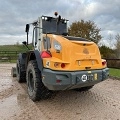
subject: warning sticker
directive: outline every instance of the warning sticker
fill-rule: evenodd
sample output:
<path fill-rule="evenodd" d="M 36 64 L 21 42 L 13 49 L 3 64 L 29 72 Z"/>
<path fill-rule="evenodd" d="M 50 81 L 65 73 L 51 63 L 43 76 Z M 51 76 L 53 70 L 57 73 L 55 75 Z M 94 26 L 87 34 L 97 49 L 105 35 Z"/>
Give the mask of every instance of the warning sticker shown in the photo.
<path fill-rule="evenodd" d="M 47 61 L 46 63 L 46 67 L 50 67 L 50 61 Z"/>
<path fill-rule="evenodd" d="M 81 79 L 83 82 L 87 81 L 87 75 L 82 75 Z"/>

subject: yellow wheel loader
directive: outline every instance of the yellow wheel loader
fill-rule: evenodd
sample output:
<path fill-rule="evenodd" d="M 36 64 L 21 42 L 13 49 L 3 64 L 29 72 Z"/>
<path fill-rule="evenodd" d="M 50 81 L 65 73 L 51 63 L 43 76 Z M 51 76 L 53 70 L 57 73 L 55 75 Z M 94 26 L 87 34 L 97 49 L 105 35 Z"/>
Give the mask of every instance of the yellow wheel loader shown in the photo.
<path fill-rule="evenodd" d="M 109 70 L 106 65 L 106 60 L 102 59 L 97 45 L 93 42 L 84 38 L 71 36 L 68 35 L 67 26 L 68 20 L 64 19 L 62 19 L 60 15 L 58 17 L 56 12 L 54 17 L 46 16 L 42 16 L 32 23 L 26 25 L 27 41 L 24 41 L 23 44 L 28 47 L 28 36 L 30 25 L 34 26 L 33 27 L 33 35 L 32 44 L 34 49 L 32 50 L 28 50 L 28 51 L 24 53 L 20 53 L 17 61 L 16 70 L 17 78 L 18 82 L 27 82 L 28 93 L 30 98 L 34 101 L 38 101 L 38 100 L 50 97 L 53 93 L 55 91 L 65 90 L 76 89 L 80 89 L 87 90 L 91 88 L 96 84 L 103 81 L 108 78 L 109 74 Z"/>

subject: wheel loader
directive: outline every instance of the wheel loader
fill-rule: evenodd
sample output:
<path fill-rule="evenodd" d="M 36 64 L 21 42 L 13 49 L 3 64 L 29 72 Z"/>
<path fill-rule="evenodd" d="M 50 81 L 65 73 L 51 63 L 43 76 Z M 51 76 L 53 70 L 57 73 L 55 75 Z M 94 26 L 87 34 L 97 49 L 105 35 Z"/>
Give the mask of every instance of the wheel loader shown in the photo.
<path fill-rule="evenodd" d="M 54 92 L 56 91 L 76 89 L 77 90 L 87 90 L 91 89 L 94 85 L 107 79 L 109 75 L 109 70 L 107 66 L 106 60 L 102 59 L 99 50 L 98 46 L 93 42 L 84 38 L 79 37 L 71 36 L 68 35 L 67 25 L 68 21 L 67 19 L 63 19 L 59 14 L 59 17 L 56 11 L 55 16 L 56 17 L 46 16 L 42 16 L 40 17 L 35 21 L 31 23 L 27 24 L 25 30 L 27 34 L 27 41 L 22 42 L 28 49 L 28 51 L 24 53 L 19 54 L 16 66 L 16 73 L 14 68 L 12 74 L 16 74 L 19 83 L 23 82 L 27 82 L 27 88 L 29 97 L 34 101 L 37 101 L 51 97 Z M 29 42 L 28 37 L 30 26 L 33 26 L 32 44 L 33 48 L 32 50 L 29 50 L 28 43 Z"/>

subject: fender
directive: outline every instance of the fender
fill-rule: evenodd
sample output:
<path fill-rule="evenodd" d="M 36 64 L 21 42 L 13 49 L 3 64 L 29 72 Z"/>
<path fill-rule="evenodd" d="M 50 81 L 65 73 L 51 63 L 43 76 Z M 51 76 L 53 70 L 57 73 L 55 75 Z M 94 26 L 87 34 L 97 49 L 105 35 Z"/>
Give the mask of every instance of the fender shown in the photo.
<path fill-rule="evenodd" d="M 43 69 L 43 61 L 40 55 L 40 51 L 36 50 L 34 50 L 34 52 L 36 59 L 38 67 L 38 68 L 42 73 Z"/>
<path fill-rule="evenodd" d="M 18 61 L 19 59 L 21 66 L 22 64 L 22 71 L 26 71 L 25 68 L 26 59 L 27 55 L 26 53 L 19 53 L 18 57 Z"/>

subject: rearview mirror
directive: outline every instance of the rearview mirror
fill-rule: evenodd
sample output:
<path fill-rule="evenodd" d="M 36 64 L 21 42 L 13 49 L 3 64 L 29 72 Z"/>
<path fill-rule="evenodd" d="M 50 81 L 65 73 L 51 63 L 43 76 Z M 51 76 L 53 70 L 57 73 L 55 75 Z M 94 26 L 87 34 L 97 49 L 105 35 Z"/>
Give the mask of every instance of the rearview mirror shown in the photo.
<path fill-rule="evenodd" d="M 26 25 L 25 33 L 26 31 L 28 33 L 29 32 L 29 28 L 30 26 L 31 25 L 27 24 Z"/>

